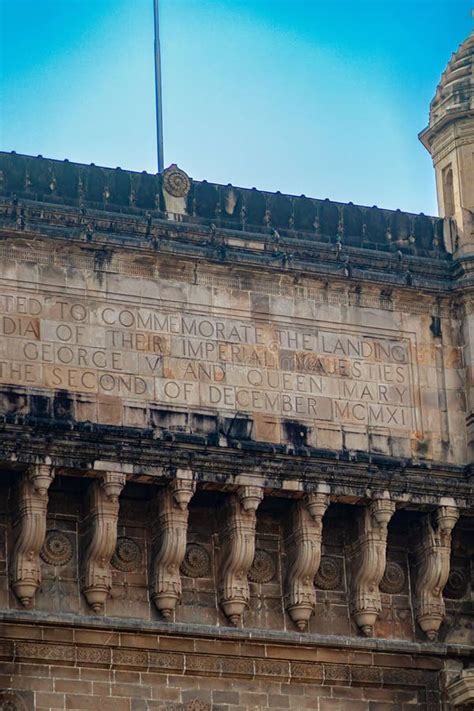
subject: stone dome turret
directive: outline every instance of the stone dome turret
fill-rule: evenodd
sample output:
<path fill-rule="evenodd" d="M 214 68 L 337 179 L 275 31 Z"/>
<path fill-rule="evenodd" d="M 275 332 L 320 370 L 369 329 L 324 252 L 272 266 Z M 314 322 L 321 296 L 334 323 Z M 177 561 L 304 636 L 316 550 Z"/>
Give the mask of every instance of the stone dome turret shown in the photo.
<path fill-rule="evenodd" d="M 445 119 L 449 120 L 452 115 L 474 110 L 474 29 L 469 36 L 452 56 L 441 78 L 430 106 L 429 126 L 432 127 Z"/>

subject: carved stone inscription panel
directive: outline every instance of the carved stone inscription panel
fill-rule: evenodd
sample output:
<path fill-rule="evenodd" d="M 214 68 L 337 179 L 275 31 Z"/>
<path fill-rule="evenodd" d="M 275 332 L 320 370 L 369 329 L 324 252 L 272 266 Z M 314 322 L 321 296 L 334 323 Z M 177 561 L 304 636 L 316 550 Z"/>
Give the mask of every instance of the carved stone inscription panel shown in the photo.
<path fill-rule="evenodd" d="M 128 303 L 112 295 L 103 299 L 35 292 L 30 295 L 11 291 L 0 296 L 0 383 L 67 391 L 184 408 L 272 416 L 283 419 L 389 428 L 402 433 L 422 429 L 417 421 L 415 370 L 412 364 L 413 342 L 397 333 L 314 320 L 267 316 L 238 318 L 239 309 L 213 307 L 208 310 L 162 303 L 140 305 L 133 296 Z"/>

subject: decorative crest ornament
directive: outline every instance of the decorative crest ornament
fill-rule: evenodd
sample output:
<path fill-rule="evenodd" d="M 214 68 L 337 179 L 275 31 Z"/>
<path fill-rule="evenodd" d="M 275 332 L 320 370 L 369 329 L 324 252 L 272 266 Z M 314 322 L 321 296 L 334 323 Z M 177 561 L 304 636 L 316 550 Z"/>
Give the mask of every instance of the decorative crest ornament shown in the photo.
<path fill-rule="evenodd" d="M 172 164 L 163 171 L 163 189 L 170 195 L 174 197 L 181 198 L 186 197 L 191 187 L 191 182 L 186 173 L 175 164 Z"/>

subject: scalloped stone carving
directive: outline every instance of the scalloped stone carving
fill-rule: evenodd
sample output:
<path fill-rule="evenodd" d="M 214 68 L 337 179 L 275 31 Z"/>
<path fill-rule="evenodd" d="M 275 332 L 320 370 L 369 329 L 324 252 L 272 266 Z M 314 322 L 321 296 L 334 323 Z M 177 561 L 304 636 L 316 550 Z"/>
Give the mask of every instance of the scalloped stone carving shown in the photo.
<path fill-rule="evenodd" d="M 388 561 L 386 565 L 385 571 L 379 587 L 382 592 L 389 594 L 396 594 L 401 592 L 404 588 L 406 577 L 405 571 L 402 565 L 394 561 Z"/>
<path fill-rule="evenodd" d="M 11 691 L 0 691 L 0 711 L 27 711 L 26 703 L 15 693 Z"/>
<path fill-rule="evenodd" d="M 458 567 L 454 567 L 449 574 L 448 581 L 443 591 L 444 596 L 451 599 L 461 599 L 466 595 L 469 585 L 469 578 L 466 571 L 462 568 Z"/>
<path fill-rule="evenodd" d="M 137 542 L 131 538 L 126 536 L 118 537 L 115 550 L 111 562 L 112 566 L 116 569 L 123 572 L 133 572 L 139 568 L 142 560 L 141 550 Z"/>
<path fill-rule="evenodd" d="M 188 193 L 190 189 L 191 183 L 189 178 L 185 172 L 179 168 L 176 164 L 171 164 L 163 173 L 163 188 L 168 194 L 174 197 L 185 197 Z"/>
<path fill-rule="evenodd" d="M 53 566 L 63 566 L 71 561 L 73 554 L 73 546 L 71 541 L 68 536 L 61 531 L 56 529 L 52 529 L 47 532 L 44 544 L 40 554 L 43 561 Z"/>
<path fill-rule="evenodd" d="M 337 558 L 329 556 L 322 556 L 319 568 L 314 579 L 314 583 L 317 588 L 324 590 L 332 590 L 340 588 L 342 583 L 342 562 Z"/>
<path fill-rule="evenodd" d="M 182 574 L 188 577 L 201 578 L 208 576 L 211 568 L 211 561 L 208 551 L 201 545 L 193 543 L 189 543 L 186 548 L 185 556 L 180 568 Z"/>
<path fill-rule="evenodd" d="M 274 562 L 271 556 L 263 549 L 257 549 L 250 569 L 248 575 L 248 579 L 253 582 L 261 584 L 270 582 L 275 576 L 276 571 Z"/>

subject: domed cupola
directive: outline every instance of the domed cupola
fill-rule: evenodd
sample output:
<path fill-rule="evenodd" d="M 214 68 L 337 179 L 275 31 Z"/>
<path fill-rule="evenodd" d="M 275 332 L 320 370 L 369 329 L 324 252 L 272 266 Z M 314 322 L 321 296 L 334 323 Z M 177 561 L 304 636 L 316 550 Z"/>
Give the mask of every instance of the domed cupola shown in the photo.
<path fill-rule="evenodd" d="M 429 122 L 430 128 L 445 120 L 451 120 L 454 116 L 474 109 L 474 30 L 471 34 L 453 55 L 441 77 L 435 96 L 430 105 L 430 115 Z"/>
<path fill-rule="evenodd" d="M 430 106 L 429 126 L 420 133 L 420 139 L 431 155 L 435 169 L 439 212 L 441 216 L 448 218 L 445 234 L 448 249 L 462 253 L 474 253 L 474 59 L 474 30 L 452 56 L 441 78 Z"/>

